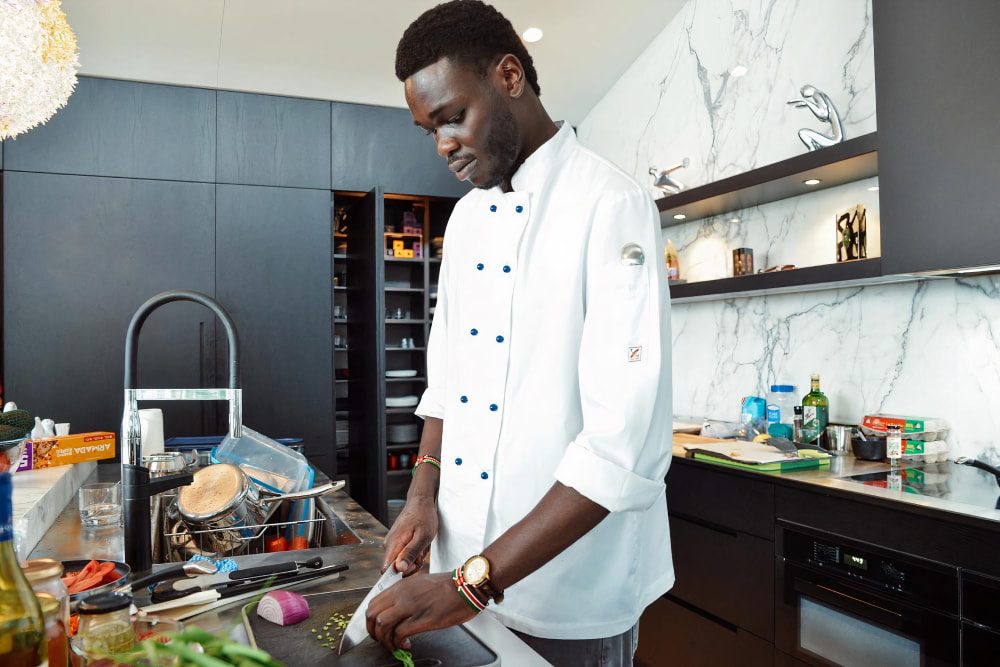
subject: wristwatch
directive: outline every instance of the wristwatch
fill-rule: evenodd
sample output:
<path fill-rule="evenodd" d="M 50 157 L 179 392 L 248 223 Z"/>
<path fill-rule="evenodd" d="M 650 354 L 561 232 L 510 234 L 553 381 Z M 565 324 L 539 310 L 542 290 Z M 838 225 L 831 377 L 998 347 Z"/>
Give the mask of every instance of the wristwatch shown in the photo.
<path fill-rule="evenodd" d="M 501 603 L 504 597 L 503 592 L 497 588 L 490 578 L 490 564 L 486 557 L 479 554 L 468 559 L 462 567 L 462 575 L 466 584 L 481 594 L 484 598 L 491 599 L 497 603 Z"/>

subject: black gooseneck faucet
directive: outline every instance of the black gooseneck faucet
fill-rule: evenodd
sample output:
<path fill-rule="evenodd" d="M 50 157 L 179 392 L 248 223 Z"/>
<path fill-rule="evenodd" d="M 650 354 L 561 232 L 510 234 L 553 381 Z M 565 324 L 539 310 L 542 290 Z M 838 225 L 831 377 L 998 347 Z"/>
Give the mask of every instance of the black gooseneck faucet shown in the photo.
<path fill-rule="evenodd" d="M 173 290 L 160 293 L 147 300 L 132 317 L 126 337 L 124 388 L 125 400 L 121 455 L 121 471 L 123 506 L 125 560 L 134 572 L 146 572 L 152 569 L 152 556 L 150 498 L 155 494 L 192 483 L 192 473 L 179 473 L 150 479 L 150 470 L 141 465 L 141 431 L 137 404 L 139 400 L 228 400 L 230 405 L 229 432 L 234 437 L 242 437 L 242 393 L 240 387 L 238 338 L 233 320 L 217 301 L 196 291 Z M 229 389 L 137 389 L 137 361 L 138 337 L 142 326 L 154 309 L 174 301 L 190 301 L 201 304 L 212 310 L 223 323 L 228 340 L 229 350 Z"/>

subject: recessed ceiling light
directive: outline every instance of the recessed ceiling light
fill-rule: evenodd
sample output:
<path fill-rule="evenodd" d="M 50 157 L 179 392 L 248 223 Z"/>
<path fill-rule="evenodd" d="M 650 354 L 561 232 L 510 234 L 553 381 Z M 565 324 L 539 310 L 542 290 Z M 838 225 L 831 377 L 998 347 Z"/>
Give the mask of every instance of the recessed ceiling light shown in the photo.
<path fill-rule="evenodd" d="M 532 27 L 524 31 L 522 35 L 524 41 L 531 43 L 539 41 L 543 36 L 543 32 L 541 29 Z"/>
<path fill-rule="evenodd" d="M 737 65 L 730 70 L 730 75 L 737 78 L 746 75 L 748 72 L 748 67 L 741 65 Z"/>
<path fill-rule="evenodd" d="M 734 223 L 738 223 L 742 220 L 738 217 L 733 217 L 731 218 L 730 218 L 729 222 Z"/>
<path fill-rule="evenodd" d="M 813 178 L 814 179 L 808 179 L 803 181 L 803 183 L 810 186 L 819 184 L 821 181 L 821 179 L 817 179 Z"/>
<path fill-rule="evenodd" d="M 877 185 L 867 188 L 867 190 L 872 192 L 879 191 L 879 186 Z"/>
<path fill-rule="evenodd" d="M 681 220 L 686 219 L 686 215 L 684 214 L 676 214 L 672 217 L 676 220 Z"/>

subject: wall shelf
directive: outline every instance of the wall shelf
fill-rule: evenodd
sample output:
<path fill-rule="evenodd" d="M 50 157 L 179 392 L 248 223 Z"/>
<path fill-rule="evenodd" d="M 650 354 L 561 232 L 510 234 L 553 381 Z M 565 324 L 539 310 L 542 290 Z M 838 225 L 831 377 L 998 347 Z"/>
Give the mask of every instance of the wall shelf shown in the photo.
<path fill-rule="evenodd" d="M 659 199 L 656 203 L 661 214 L 661 227 L 667 227 L 728 212 L 735 211 L 872 177 L 878 174 L 877 145 L 877 133 L 870 133 L 820 150 L 807 152 L 782 161 Z M 814 178 L 822 180 L 818 185 L 807 186 L 802 181 Z M 682 220 L 675 220 L 671 217 L 680 213 L 686 217 Z"/>

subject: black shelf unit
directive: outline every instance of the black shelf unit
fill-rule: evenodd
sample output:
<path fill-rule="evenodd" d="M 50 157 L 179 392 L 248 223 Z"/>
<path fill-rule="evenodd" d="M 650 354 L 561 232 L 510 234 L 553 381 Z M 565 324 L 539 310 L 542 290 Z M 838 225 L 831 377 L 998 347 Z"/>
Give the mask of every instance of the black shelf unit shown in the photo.
<path fill-rule="evenodd" d="M 349 451 L 345 466 L 350 472 L 352 497 L 387 526 L 392 519 L 388 501 L 404 499 L 410 480 L 409 469 L 399 470 L 400 455 L 406 453 L 408 462 L 415 459 L 422 422 L 414 413 L 415 407 L 387 407 L 387 397 L 421 396 L 426 386 L 426 347 L 435 299 L 440 260 L 431 258 L 431 239 L 442 235 L 457 198 L 393 194 L 378 188 L 367 193 L 335 193 L 349 208 L 347 212 L 347 264 L 349 280 L 346 291 L 348 310 L 350 389 L 351 397 Z M 417 255 L 413 241 L 420 241 L 419 257 L 409 258 L 386 255 L 393 239 L 405 238 Z M 407 442 L 391 442 L 393 427 L 416 425 L 416 438 Z M 399 230 L 405 215 L 423 230 L 419 236 L 388 231 L 394 224 Z M 415 370 L 409 377 L 386 377 L 387 371 Z M 392 457 L 396 457 L 396 470 L 389 464 Z"/>
<path fill-rule="evenodd" d="M 663 228 L 728 212 L 739 210 L 868 178 L 878 174 L 877 133 L 873 132 L 829 147 L 799 155 L 737 175 L 694 188 L 657 200 L 657 207 L 661 214 L 686 216 L 681 221 L 669 218 L 661 222 Z M 802 182 L 809 179 L 820 179 L 820 183 L 810 186 Z"/>

